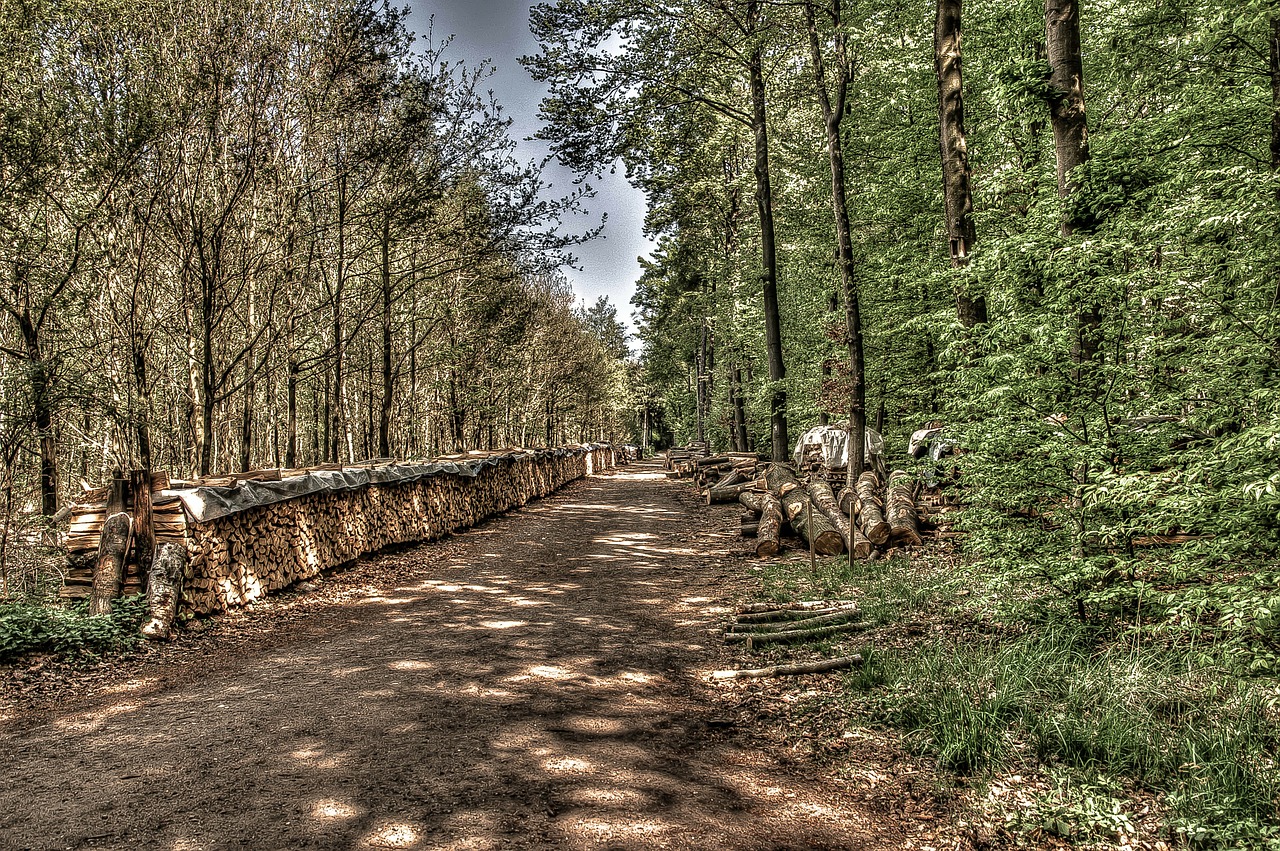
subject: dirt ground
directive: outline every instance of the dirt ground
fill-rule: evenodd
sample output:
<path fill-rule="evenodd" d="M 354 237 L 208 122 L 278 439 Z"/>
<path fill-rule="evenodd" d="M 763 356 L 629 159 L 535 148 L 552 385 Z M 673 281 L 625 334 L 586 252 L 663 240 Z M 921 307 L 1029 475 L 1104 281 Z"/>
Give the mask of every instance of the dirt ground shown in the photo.
<path fill-rule="evenodd" d="M 553 496 L 442 542 L 372 557 L 323 582 L 315 593 L 284 595 L 254 609 L 212 620 L 177 640 L 83 675 L 14 670 L 0 680 L 0 849 L 120 848 L 189 849 L 397 848 L 822 849 L 957 848 L 959 841 L 934 832 L 949 816 L 911 783 L 921 767 L 877 737 L 846 734 L 840 761 L 816 760 L 743 706 L 758 682 L 711 683 L 705 675 L 716 668 L 751 666 L 742 650 L 724 647 L 716 632 L 755 585 L 733 507 L 702 507 L 687 482 L 668 482 L 654 465 L 634 466 L 572 484 Z"/>

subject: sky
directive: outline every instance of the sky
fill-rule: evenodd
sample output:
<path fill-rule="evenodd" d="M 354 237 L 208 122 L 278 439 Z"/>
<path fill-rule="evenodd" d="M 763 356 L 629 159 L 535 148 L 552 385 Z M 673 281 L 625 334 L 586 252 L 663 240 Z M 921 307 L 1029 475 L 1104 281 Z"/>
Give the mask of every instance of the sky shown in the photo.
<path fill-rule="evenodd" d="M 422 38 L 433 28 L 436 42 L 449 35 L 455 36 L 446 58 L 474 63 L 490 58 L 496 69 L 488 84 L 513 122 L 511 130 L 522 159 L 541 159 L 549 153 L 543 141 L 524 141 L 538 130 L 537 108 L 545 92 L 540 84 L 532 80 L 517 61 L 520 56 L 536 54 L 538 45 L 528 29 L 529 3 L 518 0 L 411 0 L 409 28 Z M 564 270 L 581 302 L 591 305 L 601 294 L 610 298 L 620 318 L 634 334 L 630 301 L 641 270 L 636 257 L 648 254 L 653 245 L 642 234 L 645 203 L 643 194 L 629 185 L 620 172 L 590 183 L 597 194 L 583 204 L 591 215 L 575 217 L 569 224 L 586 229 L 608 214 L 602 237 L 574 249 L 578 267 Z M 557 197 L 573 192 L 572 174 L 552 164 L 544 174 Z"/>

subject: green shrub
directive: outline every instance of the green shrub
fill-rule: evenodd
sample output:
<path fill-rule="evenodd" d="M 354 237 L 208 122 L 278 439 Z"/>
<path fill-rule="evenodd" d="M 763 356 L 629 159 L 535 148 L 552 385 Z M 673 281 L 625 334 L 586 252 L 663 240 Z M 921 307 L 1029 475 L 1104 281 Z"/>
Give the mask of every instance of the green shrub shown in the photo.
<path fill-rule="evenodd" d="M 145 614 L 145 599 L 142 594 L 116 600 L 111 614 L 91 616 L 87 613 L 88 601 L 81 601 L 64 606 L 22 602 L 0 603 L 0 663 L 8 662 L 23 655 L 35 652 L 50 652 L 74 656 L 104 653 L 129 647 L 137 642 L 139 626 Z"/>

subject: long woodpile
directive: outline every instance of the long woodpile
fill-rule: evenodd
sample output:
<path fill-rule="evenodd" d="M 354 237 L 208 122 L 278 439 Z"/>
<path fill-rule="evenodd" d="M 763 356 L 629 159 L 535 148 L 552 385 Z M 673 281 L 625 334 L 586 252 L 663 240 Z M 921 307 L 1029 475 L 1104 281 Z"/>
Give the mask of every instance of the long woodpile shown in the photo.
<path fill-rule="evenodd" d="M 473 464 L 474 476 L 444 470 L 406 482 L 374 482 L 346 490 L 326 490 L 250 506 L 201 521 L 185 502 L 197 488 L 225 487 L 221 477 L 150 492 L 154 527 L 154 553 L 170 542 L 181 546 L 152 570 L 149 547 L 139 547 L 136 517 L 126 581 L 115 592 L 132 593 L 143 589 L 148 576 L 155 577 L 154 604 L 162 608 L 177 600 L 186 615 L 213 613 L 250 602 L 386 546 L 433 540 L 548 494 L 572 480 L 626 462 L 623 455 L 598 444 L 559 451 L 513 451 L 502 453 L 471 453 L 442 460 Z M 86 495 L 104 498 L 101 504 L 82 505 L 73 516 L 68 542 L 73 567 L 67 583 L 67 596 L 85 596 L 100 573 L 98 549 L 106 531 L 112 488 Z M 285 481 L 310 470 L 256 476 L 257 480 Z M 175 563 L 183 564 L 180 591 L 169 587 Z M 135 497 L 122 500 L 129 512 L 141 501 Z"/>
<path fill-rule="evenodd" d="M 775 557 L 782 549 L 781 537 L 789 527 L 814 554 L 828 556 L 847 552 L 858 559 L 875 558 L 892 548 L 921 545 L 922 508 L 929 508 L 912 477 L 903 470 L 895 470 L 883 484 L 873 471 L 864 472 L 852 491 L 837 483 L 838 495 L 823 469 L 815 470 L 803 482 L 789 464 L 763 463 L 756 455 L 728 453 L 684 458 L 671 463 L 676 477 L 689 477 L 704 491 L 707 504 L 738 501 L 747 511 L 742 515 L 740 530 L 744 537 L 754 538 L 758 557 Z"/>

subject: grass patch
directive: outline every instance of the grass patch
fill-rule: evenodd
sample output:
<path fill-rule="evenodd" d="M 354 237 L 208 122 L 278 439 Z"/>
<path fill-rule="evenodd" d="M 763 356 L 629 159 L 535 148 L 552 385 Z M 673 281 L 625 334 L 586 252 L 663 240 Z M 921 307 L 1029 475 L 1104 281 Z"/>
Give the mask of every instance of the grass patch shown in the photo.
<path fill-rule="evenodd" d="M 88 615 L 88 600 L 65 605 L 24 601 L 0 603 L 0 663 L 7 663 L 30 653 L 49 652 L 75 657 L 98 655 L 131 647 L 140 640 L 138 631 L 146 610 L 145 596 L 140 594 L 113 601 L 113 613 L 106 615 Z"/>
<path fill-rule="evenodd" d="M 999 574 L 983 575 L 966 566 L 921 558 L 860 562 L 832 559 L 811 570 L 807 561 L 782 562 L 766 569 L 764 593 L 771 599 L 855 598 L 873 632 L 862 652 L 866 664 L 843 675 L 843 700 L 853 726 L 877 725 L 899 730 L 909 749 L 932 757 L 945 772 L 997 781 L 1002 775 L 1049 778 L 1003 810 L 1007 828 L 1034 841 L 1047 835 L 1081 844 L 1117 842 L 1137 830 L 1138 800 L 1148 812 L 1143 830 L 1156 818 L 1165 839 L 1185 848 L 1280 848 L 1280 679 L 1243 675 L 1227 656 L 1202 645 L 1147 641 L 1108 622 L 1082 622 L 1061 606 L 1041 605 L 1025 591 L 1013 600 Z"/>

